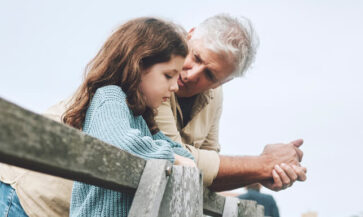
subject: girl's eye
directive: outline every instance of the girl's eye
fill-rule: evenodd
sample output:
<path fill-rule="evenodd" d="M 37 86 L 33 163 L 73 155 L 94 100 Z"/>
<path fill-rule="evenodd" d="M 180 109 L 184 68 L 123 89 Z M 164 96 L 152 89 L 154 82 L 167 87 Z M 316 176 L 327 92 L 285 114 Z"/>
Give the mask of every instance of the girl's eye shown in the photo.
<path fill-rule="evenodd" d="M 171 79 L 173 77 L 167 74 L 165 74 L 165 76 L 167 79 Z"/>

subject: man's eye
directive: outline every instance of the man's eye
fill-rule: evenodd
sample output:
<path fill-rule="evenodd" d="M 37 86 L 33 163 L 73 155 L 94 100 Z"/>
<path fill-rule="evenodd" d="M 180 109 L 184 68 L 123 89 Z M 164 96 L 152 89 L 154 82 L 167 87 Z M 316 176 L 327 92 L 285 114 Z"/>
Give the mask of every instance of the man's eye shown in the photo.
<path fill-rule="evenodd" d="M 206 78 L 211 81 L 214 82 L 215 80 L 215 79 L 213 75 L 210 71 L 205 71 Z"/>
<path fill-rule="evenodd" d="M 200 63 L 201 61 L 201 59 L 199 58 L 200 57 L 194 54 L 194 58 L 197 63 Z"/>

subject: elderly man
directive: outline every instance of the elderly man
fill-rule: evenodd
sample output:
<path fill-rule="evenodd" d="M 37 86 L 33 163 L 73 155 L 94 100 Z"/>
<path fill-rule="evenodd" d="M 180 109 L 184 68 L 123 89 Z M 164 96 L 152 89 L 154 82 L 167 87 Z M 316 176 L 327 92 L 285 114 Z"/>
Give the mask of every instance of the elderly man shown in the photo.
<path fill-rule="evenodd" d="M 179 91 L 160 107 L 156 119 L 159 127 L 163 132 L 174 140 L 184 145 L 193 155 L 204 176 L 204 184 L 215 190 L 225 190 L 237 188 L 252 183 L 261 182 L 267 187 L 274 190 L 279 190 L 287 187 L 297 180 L 306 180 L 306 171 L 299 163 L 302 157 L 302 151 L 298 148 L 302 143 L 302 139 L 286 144 L 267 145 L 260 156 L 225 156 L 219 155 L 218 128 L 222 107 L 222 90 L 220 86 L 224 83 L 243 74 L 254 59 L 255 49 L 253 32 L 249 22 L 243 23 L 238 20 L 227 15 L 218 15 L 208 19 L 197 27 L 192 29 L 187 35 L 190 52 L 187 57 L 178 82 L 179 86 Z M 67 216 L 72 185 L 71 181 L 6 165 L 0 163 L 0 171 L 7 171 L 6 176 L 0 176 L 1 180 L 12 184 L 16 190 L 21 204 L 28 216 Z M 61 116 L 67 108 L 67 102 L 64 101 L 52 107 L 44 115 L 57 121 L 61 121 Z"/>
<path fill-rule="evenodd" d="M 234 189 L 251 183 L 260 182 L 272 190 L 278 190 L 288 187 L 297 179 L 302 181 L 306 179 L 306 169 L 299 165 L 303 154 L 299 147 L 303 141 L 299 140 L 286 144 L 267 145 L 260 156 L 224 156 L 218 154 L 220 148 L 218 139 L 219 121 L 222 109 L 222 90 L 220 86 L 236 77 L 241 77 L 253 61 L 256 49 L 257 41 L 253 33 L 252 27 L 248 20 L 240 20 L 227 15 L 217 15 L 206 20 L 197 27 L 190 30 L 187 36 L 190 51 L 187 57 L 178 81 L 179 89 L 169 101 L 160 106 L 156 120 L 160 129 L 169 137 L 182 144 L 192 153 L 196 160 L 198 168 L 202 170 L 204 177 L 204 184 L 215 190 L 225 190 Z"/>

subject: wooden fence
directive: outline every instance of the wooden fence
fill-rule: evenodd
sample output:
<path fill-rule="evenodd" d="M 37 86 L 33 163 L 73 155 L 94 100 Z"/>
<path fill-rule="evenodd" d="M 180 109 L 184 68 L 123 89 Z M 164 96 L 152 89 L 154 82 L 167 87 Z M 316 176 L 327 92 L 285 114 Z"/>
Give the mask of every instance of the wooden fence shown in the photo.
<path fill-rule="evenodd" d="M 228 217 L 262 217 L 264 212 L 262 206 L 250 201 L 229 197 L 223 197 L 202 186 L 202 177 L 198 169 L 178 166 L 174 166 L 167 160 L 145 160 L 128 153 L 85 134 L 64 124 L 58 123 L 40 115 L 33 113 L 5 100 L 0 97 L 0 161 L 6 163 L 44 173 L 103 187 L 122 192 L 136 192 L 129 215 L 131 217 L 152 217 L 156 216 L 167 217 L 197 217 L 205 215 Z"/>

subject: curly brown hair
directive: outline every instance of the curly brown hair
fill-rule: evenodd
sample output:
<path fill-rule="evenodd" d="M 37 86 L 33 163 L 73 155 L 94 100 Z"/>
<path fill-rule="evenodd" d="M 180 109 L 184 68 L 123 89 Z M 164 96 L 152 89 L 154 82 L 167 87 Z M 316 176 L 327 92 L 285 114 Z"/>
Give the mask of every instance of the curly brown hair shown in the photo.
<path fill-rule="evenodd" d="M 180 27 L 172 23 L 155 18 L 146 17 L 130 20 L 122 25 L 110 36 L 97 54 L 86 66 L 84 80 L 74 96 L 72 103 L 63 115 L 63 122 L 78 129 L 82 129 L 88 107 L 93 96 L 98 88 L 108 85 L 116 85 L 122 88 L 127 97 L 127 103 L 134 116 L 142 115 L 148 126 L 152 134 L 156 134 L 159 130 L 154 119 L 155 111 L 146 105 L 139 87 L 142 73 L 146 73 L 148 68 L 157 63 L 168 62 L 172 56 L 179 56 L 186 57 L 188 50 L 184 33 Z"/>

